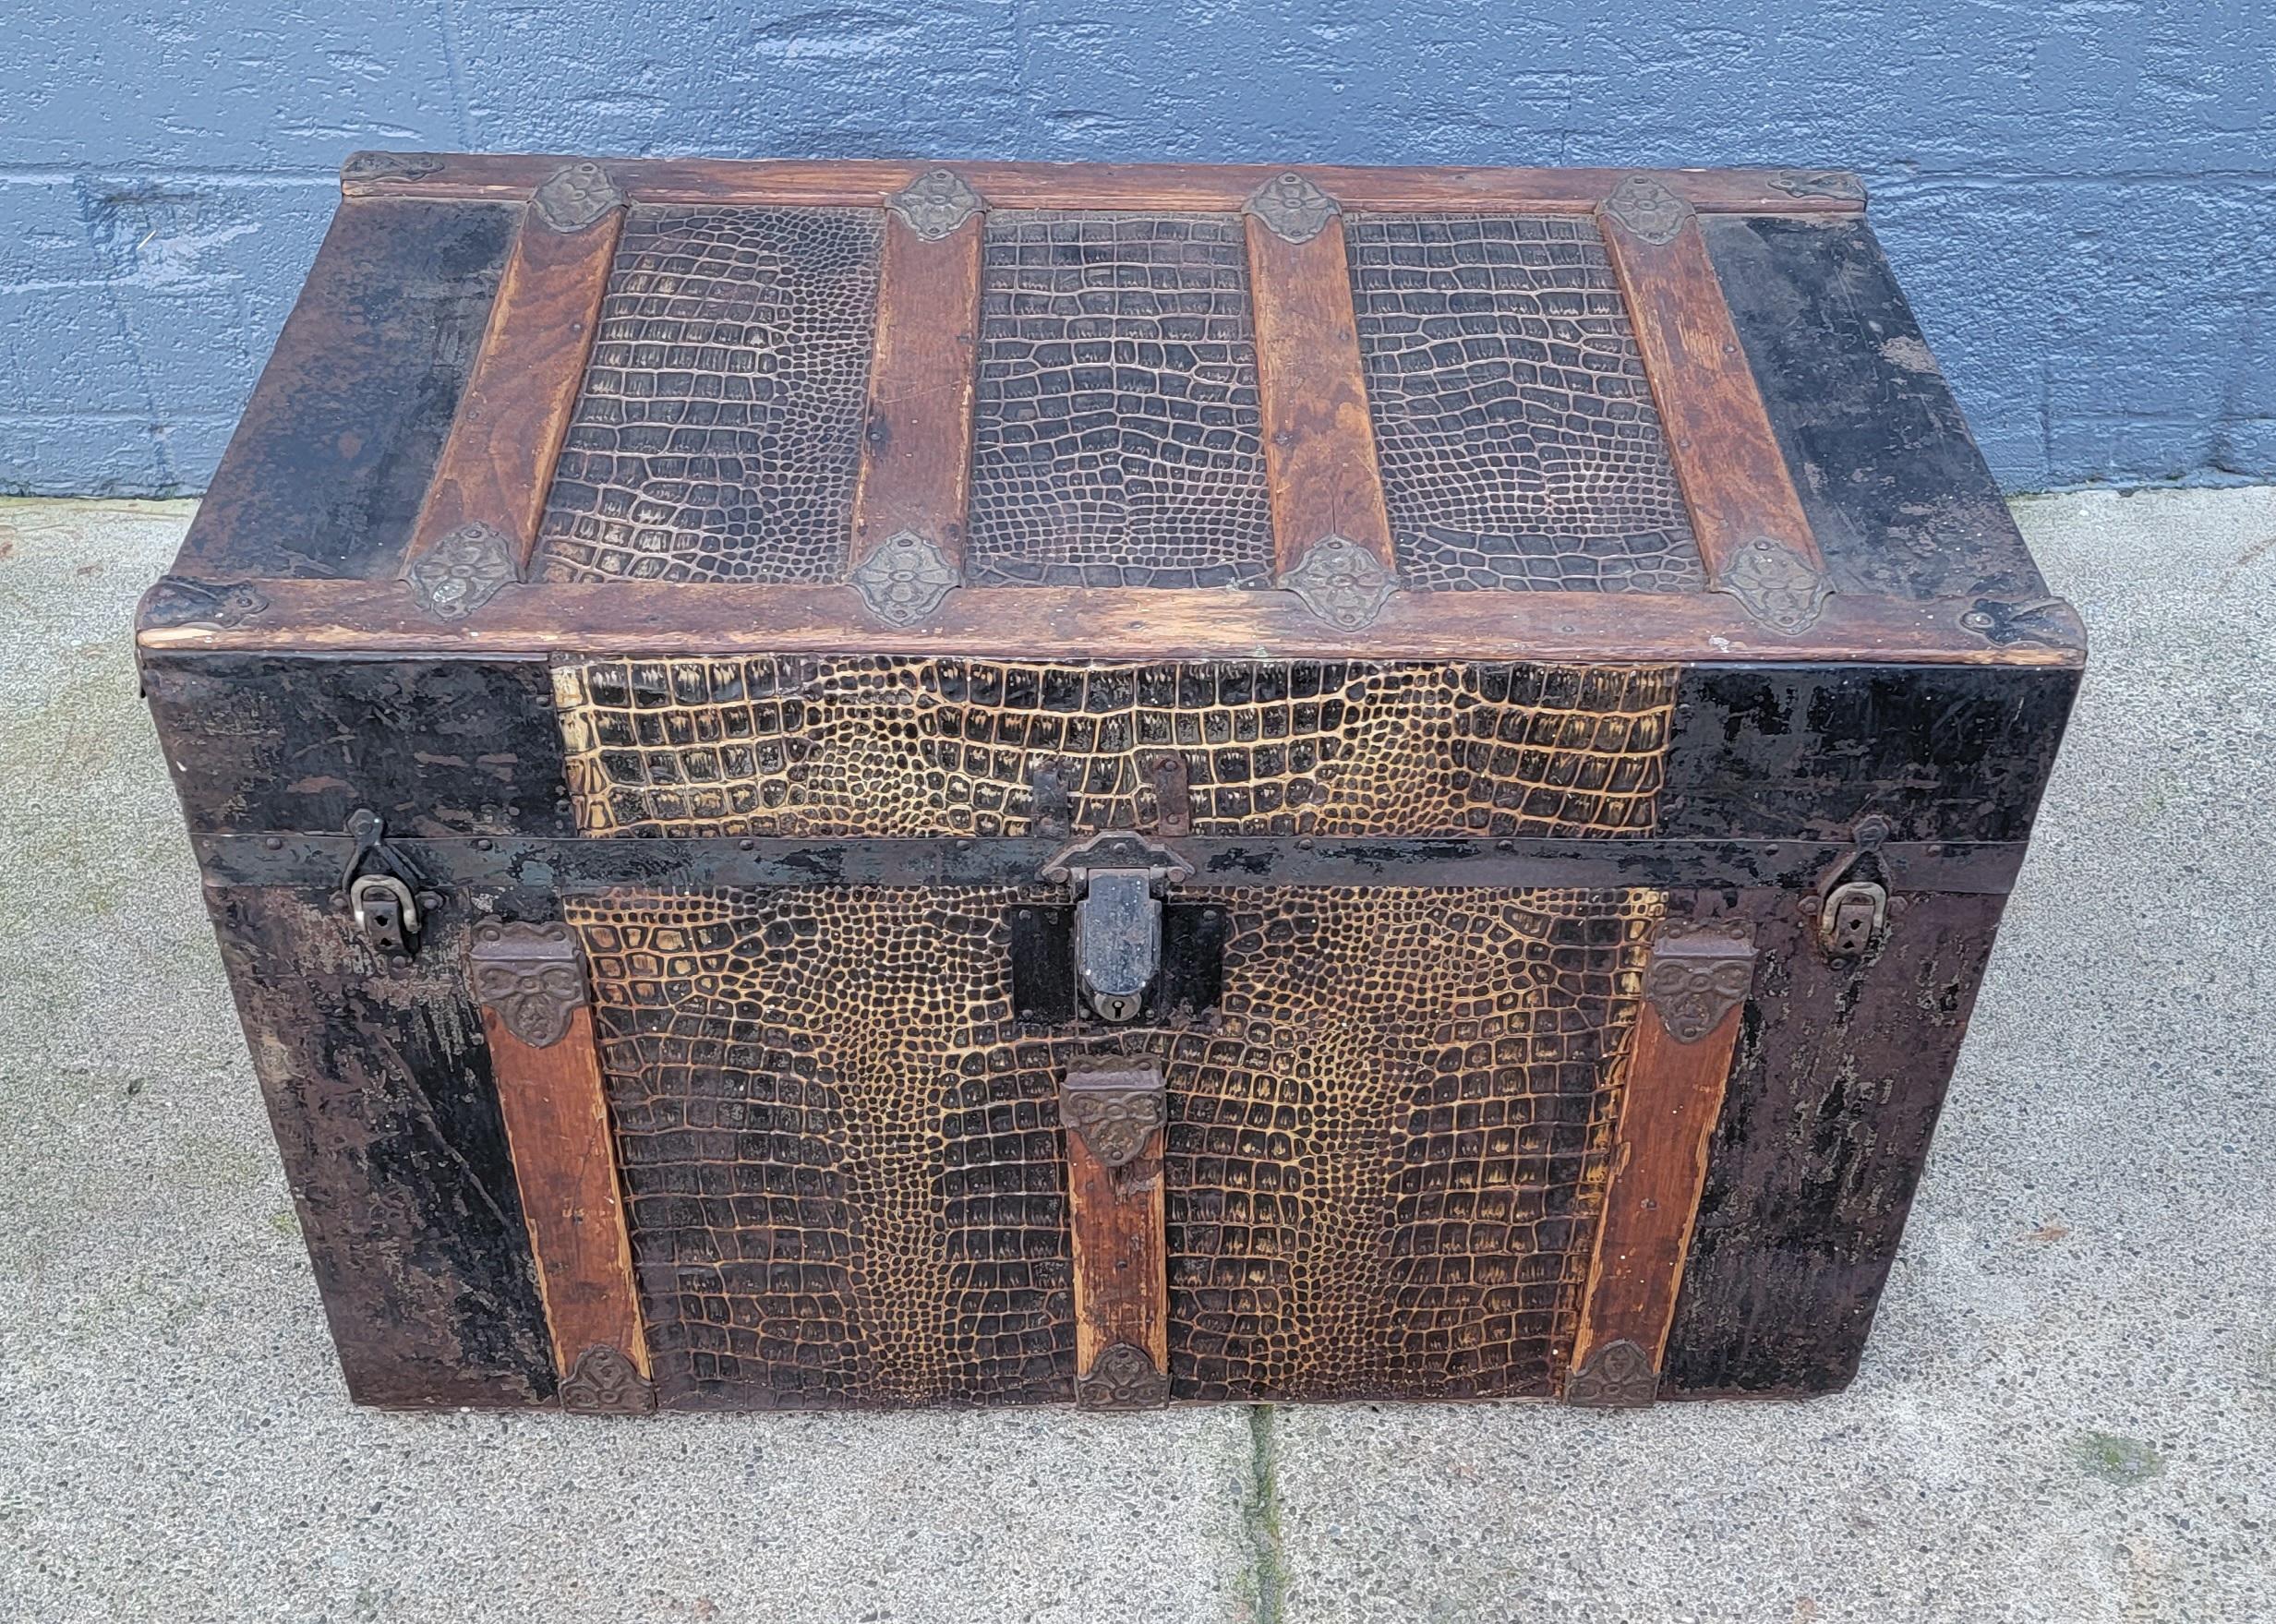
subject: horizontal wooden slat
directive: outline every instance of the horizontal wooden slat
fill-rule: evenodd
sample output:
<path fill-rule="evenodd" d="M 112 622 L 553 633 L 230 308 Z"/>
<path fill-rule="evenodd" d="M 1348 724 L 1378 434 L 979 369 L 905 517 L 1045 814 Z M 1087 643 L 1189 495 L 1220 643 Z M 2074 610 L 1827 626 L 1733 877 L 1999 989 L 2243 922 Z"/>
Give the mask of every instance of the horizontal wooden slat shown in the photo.
<path fill-rule="evenodd" d="M 994 207 L 1234 211 L 1265 181 L 1293 169 L 1351 210 L 1589 212 L 1631 171 L 1599 169 L 1356 167 L 1313 165 L 1080 164 L 956 161 L 738 161 L 698 159 L 605 159 L 602 165 L 630 200 L 655 203 L 728 203 L 794 206 L 876 206 L 930 169 L 951 167 Z M 342 186 L 350 194 L 518 199 L 574 159 L 557 155 L 361 154 L 351 160 Z M 1797 170 L 1691 169 L 1650 173 L 1703 211 L 1851 214 L 1864 207 L 1853 176 Z M 360 160 L 376 156 L 402 159 L 394 174 L 368 173 Z"/>
<path fill-rule="evenodd" d="M 313 653 L 415 652 L 701 654 L 836 652 L 1155 659 L 1350 657 L 1354 637 L 1314 618 L 1292 593 L 1122 588 L 967 588 L 951 594 L 921 625 L 881 628 L 852 587 L 629 582 L 506 586 L 466 620 L 441 623 L 424 615 L 407 585 L 395 582 L 259 581 L 246 583 L 263 606 L 234 627 L 207 622 L 141 628 L 139 644 L 150 649 L 289 649 Z M 1804 634 L 1785 637 L 1753 621 L 1728 595 L 1476 591 L 1396 594 L 1365 634 L 1368 657 L 1641 661 L 1907 662 L 2075 667 L 2084 665 L 2084 630 L 2066 603 L 2035 609 L 2031 624 L 2045 640 L 1994 644 L 1961 620 L 1980 612 L 1970 601 L 1836 596 Z"/>

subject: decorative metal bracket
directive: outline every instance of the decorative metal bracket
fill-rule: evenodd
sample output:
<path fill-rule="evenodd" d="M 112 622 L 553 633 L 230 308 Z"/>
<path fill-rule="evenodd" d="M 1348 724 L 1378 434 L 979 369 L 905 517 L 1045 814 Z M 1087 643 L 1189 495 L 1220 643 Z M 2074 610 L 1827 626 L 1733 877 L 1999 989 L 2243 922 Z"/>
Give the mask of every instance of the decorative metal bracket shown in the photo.
<path fill-rule="evenodd" d="M 1650 1406 L 1656 1398 L 1660 1377 L 1651 1355 L 1637 1342 L 1621 1338 L 1596 1348 L 1584 1365 L 1567 1377 L 1562 1396 L 1567 1404 L 1595 1408 L 1642 1408 Z"/>
<path fill-rule="evenodd" d="M 1713 590 L 1732 595 L 1753 620 L 1776 631 L 1792 636 L 1807 630 L 1818 620 L 1824 601 L 1834 591 L 1824 575 L 1796 551 L 1768 536 L 1757 536 L 1743 547 L 1713 583 Z"/>
<path fill-rule="evenodd" d="M 1845 171 L 1784 170 L 1774 175 L 1769 184 L 1776 190 L 1793 198 L 1821 198 L 1862 203 L 1866 200 L 1866 189 L 1856 174 Z"/>
<path fill-rule="evenodd" d="M 950 591 L 963 584 L 963 578 L 936 544 L 912 532 L 900 531 L 890 537 L 855 567 L 849 578 L 873 615 L 892 626 L 908 626 L 933 612 Z"/>
<path fill-rule="evenodd" d="M 443 159 L 433 155 L 381 150 L 353 153 L 342 165 L 341 178 L 343 183 L 364 183 L 393 180 L 402 181 L 421 179 L 440 172 L 444 168 Z"/>
<path fill-rule="evenodd" d="M 624 1353 L 610 1345 L 598 1342 L 584 1349 L 572 1372 L 560 1385 L 557 1398 L 562 1411 L 593 1414 L 639 1414 L 653 1412 L 656 1406 L 654 1389 Z"/>
<path fill-rule="evenodd" d="M 574 1011 L 587 1002 L 584 980 L 576 946 L 566 925 L 489 921 L 476 927 L 469 951 L 475 1002 L 497 1012 L 507 1029 L 517 1041 L 535 1048 L 547 1048 L 565 1038 Z"/>
<path fill-rule="evenodd" d="M 1329 221 L 1341 211 L 1338 203 L 1301 174 L 1286 172 L 1261 185 L 1244 203 L 1242 212 L 1258 219 L 1276 235 L 1293 244 L 1307 244 L 1321 234 Z"/>
<path fill-rule="evenodd" d="M 1314 616 L 1343 630 L 1358 630 L 1371 624 L 1398 588 L 1397 579 L 1372 550 L 1333 533 L 1314 545 L 1296 566 L 1281 576 L 1277 585 L 1296 595 Z"/>
<path fill-rule="evenodd" d="M 939 168 L 928 172 L 885 201 L 921 240 L 930 242 L 943 240 L 988 206 L 981 196 L 953 170 Z"/>
<path fill-rule="evenodd" d="M 1673 241 L 1694 214 L 1692 205 L 1660 182 L 1646 174 L 1627 175 L 1604 201 L 1602 210 L 1629 233 L 1648 245 L 1663 246 Z"/>
<path fill-rule="evenodd" d="M 1061 1121 L 1108 1167 L 1125 1166 L 1140 1153 L 1150 1136 L 1166 1124 L 1166 1087 L 1160 1061 L 1152 1056 L 1109 1056 L 1070 1064 L 1063 1075 L 1058 1100 Z"/>
<path fill-rule="evenodd" d="M 1741 936 L 1707 930 L 1663 938 L 1654 944 L 1645 966 L 1644 987 L 1646 1001 L 1674 1041 L 1683 1045 L 1699 1042 L 1717 1029 L 1731 1011 L 1746 1000 L 1754 978 L 1755 949 Z"/>
<path fill-rule="evenodd" d="M 1077 1403 L 1079 1410 L 1128 1412 L 1162 1408 L 1171 1394 L 1168 1377 L 1156 1365 L 1150 1354 L 1135 1344 L 1121 1341 L 1102 1351 L 1093 1361 L 1090 1370 L 1077 1378 Z"/>
<path fill-rule="evenodd" d="M 456 527 L 410 566 L 407 576 L 423 609 L 435 619 L 449 621 L 464 620 L 517 577 L 513 546 L 502 531 L 478 520 Z"/>
<path fill-rule="evenodd" d="M 189 626 L 223 630 L 238 627 L 267 610 L 268 599 L 247 583 L 205 583 L 170 574 L 162 578 L 146 592 L 138 609 L 138 621 L 142 627 L 173 629 Z"/>
<path fill-rule="evenodd" d="M 586 160 L 562 168 L 535 190 L 530 207 L 542 223 L 557 232 L 572 233 L 587 227 L 624 202 L 624 197 L 599 163 Z"/>

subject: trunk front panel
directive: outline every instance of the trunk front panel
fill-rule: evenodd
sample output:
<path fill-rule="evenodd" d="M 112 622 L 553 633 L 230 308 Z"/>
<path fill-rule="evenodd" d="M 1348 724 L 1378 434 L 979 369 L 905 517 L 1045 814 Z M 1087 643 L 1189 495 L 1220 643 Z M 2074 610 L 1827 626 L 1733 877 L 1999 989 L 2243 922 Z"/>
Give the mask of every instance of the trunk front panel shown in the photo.
<path fill-rule="evenodd" d="M 1172 1393 L 1182 1398 L 1494 1397 L 1548 1393 L 1569 1353 L 1599 1211 L 1657 893 L 1389 887 L 1211 891 L 1229 924 L 1221 1008 L 1175 1026 L 1034 1028 L 1017 1020 L 1009 968 L 1012 911 L 1054 901 L 1046 888 L 817 887 L 618 892 L 566 899 L 588 958 L 658 1400 L 669 1407 L 742 1407 L 1009 1401 L 1072 1398 L 1076 1374 L 1059 1080 L 1069 1061 L 1098 1053 L 1159 1056 L 1169 1082 L 1165 1149 Z"/>

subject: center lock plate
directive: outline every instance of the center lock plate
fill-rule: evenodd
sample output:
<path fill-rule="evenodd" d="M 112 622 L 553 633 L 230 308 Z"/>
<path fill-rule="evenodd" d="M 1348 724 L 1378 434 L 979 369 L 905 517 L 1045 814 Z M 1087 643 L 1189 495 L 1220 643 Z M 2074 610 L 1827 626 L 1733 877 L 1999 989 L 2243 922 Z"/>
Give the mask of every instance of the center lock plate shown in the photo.
<path fill-rule="evenodd" d="M 1166 899 L 1170 888 L 1194 872 L 1191 863 L 1168 848 L 1137 835 L 1107 832 L 1070 847 L 1043 866 L 1041 878 L 1069 888 L 1074 907 L 1022 906 L 1013 910 L 1012 968 L 1016 1017 L 1025 1025 L 1055 1025 L 1088 1017 L 1111 1024 L 1182 1019 L 1216 1005 L 1222 980 L 1222 955 L 1228 926 L 1222 907 Z"/>

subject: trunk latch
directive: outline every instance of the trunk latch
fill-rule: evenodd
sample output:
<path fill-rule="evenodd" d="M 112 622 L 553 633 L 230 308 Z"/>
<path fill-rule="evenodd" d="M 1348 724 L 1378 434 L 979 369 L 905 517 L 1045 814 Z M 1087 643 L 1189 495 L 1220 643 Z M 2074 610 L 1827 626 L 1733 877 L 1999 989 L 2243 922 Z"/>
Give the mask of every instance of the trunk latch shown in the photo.
<path fill-rule="evenodd" d="M 1162 958 L 1162 894 L 1169 885 L 1192 876 L 1192 865 L 1167 848 L 1132 833 L 1110 832 L 1094 836 L 1056 855 L 1041 872 L 1045 882 L 1068 884 L 1076 902 L 1074 952 L 1078 985 L 1084 1002 L 1102 1021 L 1119 1023 L 1134 1019 L 1144 1006 L 1146 994 L 1161 972 Z"/>

